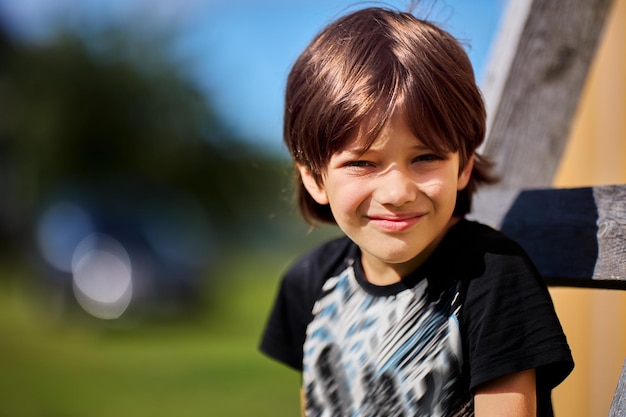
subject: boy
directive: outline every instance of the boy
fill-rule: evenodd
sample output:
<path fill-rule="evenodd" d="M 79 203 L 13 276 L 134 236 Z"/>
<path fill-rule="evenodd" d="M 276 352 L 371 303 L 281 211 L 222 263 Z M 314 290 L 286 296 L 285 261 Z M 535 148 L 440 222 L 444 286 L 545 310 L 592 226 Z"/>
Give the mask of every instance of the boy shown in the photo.
<path fill-rule="evenodd" d="M 301 54 L 290 73 L 287 84 L 284 128 L 285 140 L 296 166 L 300 209 L 309 222 L 335 222 L 347 236 L 328 243 L 301 258 L 286 272 L 260 347 L 265 353 L 302 372 L 303 406 L 308 416 L 552 416 L 550 393 L 573 369 L 571 354 L 545 285 L 521 248 L 491 228 L 465 220 L 476 185 L 490 181 L 487 164 L 476 152 L 485 135 L 485 110 L 467 54 L 450 34 L 410 14 L 379 8 L 369 8 L 349 14 L 326 27 Z"/>

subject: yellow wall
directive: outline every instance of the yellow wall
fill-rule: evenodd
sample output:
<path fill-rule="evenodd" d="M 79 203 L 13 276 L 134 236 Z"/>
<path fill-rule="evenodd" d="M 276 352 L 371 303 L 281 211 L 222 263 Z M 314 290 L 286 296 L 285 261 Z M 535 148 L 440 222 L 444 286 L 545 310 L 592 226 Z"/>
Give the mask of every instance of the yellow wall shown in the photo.
<path fill-rule="evenodd" d="M 608 184 L 626 183 L 626 0 L 615 0 L 605 29 L 605 33 L 590 72 L 570 135 L 566 151 L 554 180 L 554 187 L 571 187 Z M 620 372 L 626 356 L 626 292 L 597 290 L 552 288 L 551 292 L 559 315 L 571 346 L 576 363 L 575 371 L 554 393 L 555 414 L 559 417 L 602 417 L 607 416 Z"/>

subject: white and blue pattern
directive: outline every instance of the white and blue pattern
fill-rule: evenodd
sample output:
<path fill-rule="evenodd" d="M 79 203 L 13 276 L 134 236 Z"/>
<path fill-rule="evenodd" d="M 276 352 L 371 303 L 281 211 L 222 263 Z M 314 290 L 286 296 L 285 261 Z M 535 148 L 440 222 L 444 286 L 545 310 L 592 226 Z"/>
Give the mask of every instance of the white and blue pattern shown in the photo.
<path fill-rule="evenodd" d="M 304 346 L 303 383 L 307 398 L 307 416 L 330 416 L 473 416 L 471 399 L 459 389 L 462 366 L 462 345 L 454 300 L 457 295 L 454 288 L 434 297 L 428 295 L 428 283 L 425 278 L 413 288 L 404 290 L 393 296 L 383 297 L 370 294 L 358 284 L 353 267 L 349 266 L 339 276 L 329 279 L 323 287 L 323 294 L 313 308 L 314 319 L 307 328 L 307 338 Z"/>

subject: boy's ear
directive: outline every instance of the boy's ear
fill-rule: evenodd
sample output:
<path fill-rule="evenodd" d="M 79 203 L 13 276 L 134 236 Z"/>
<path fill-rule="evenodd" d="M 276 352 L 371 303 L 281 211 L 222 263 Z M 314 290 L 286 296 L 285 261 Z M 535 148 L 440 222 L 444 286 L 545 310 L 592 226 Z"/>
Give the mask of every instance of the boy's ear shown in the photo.
<path fill-rule="evenodd" d="M 470 179 L 474 164 L 474 153 L 468 159 L 467 163 L 463 170 L 459 174 L 457 185 L 457 190 L 460 191 L 464 189 L 468 184 Z"/>
<path fill-rule="evenodd" d="M 325 188 L 323 183 L 319 184 L 308 168 L 302 165 L 296 164 L 297 168 L 299 171 L 302 182 L 307 191 L 316 202 L 321 205 L 325 205 L 329 203 Z"/>

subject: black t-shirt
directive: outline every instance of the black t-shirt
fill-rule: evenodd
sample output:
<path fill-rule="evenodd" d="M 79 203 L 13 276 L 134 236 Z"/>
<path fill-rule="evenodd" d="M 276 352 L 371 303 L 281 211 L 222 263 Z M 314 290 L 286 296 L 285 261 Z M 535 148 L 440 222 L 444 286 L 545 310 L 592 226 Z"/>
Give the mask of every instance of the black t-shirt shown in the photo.
<path fill-rule="evenodd" d="M 479 385 L 504 375 L 533 368 L 537 369 L 538 416 L 552 416 L 550 390 L 562 381 L 574 367 L 571 354 L 545 284 L 522 249 L 515 243 L 489 227 L 464 219 L 452 228 L 429 259 L 417 270 L 396 284 L 382 287 L 370 284 L 363 274 L 358 247 L 345 237 L 325 244 L 296 261 L 284 276 L 261 345 L 261 350 L 270 356 L 303 372 L 303 385 L 307 398 L 308 412 L 312 415 L 472 415 L 472 392 Z"/>

